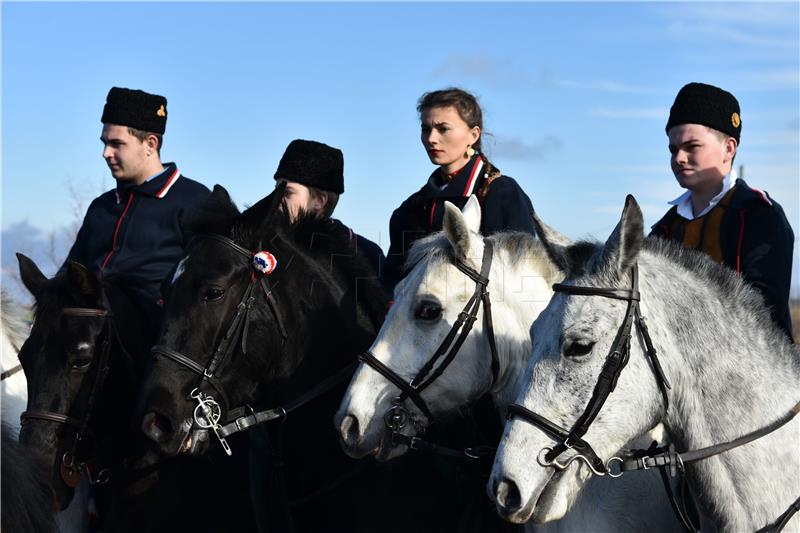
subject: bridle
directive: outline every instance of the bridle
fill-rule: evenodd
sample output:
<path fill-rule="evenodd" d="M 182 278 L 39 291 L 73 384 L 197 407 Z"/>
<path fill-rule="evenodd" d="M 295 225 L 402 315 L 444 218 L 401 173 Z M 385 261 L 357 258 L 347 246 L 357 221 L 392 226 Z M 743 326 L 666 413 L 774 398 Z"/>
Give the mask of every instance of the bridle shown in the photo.
<path fill-rule="evenodd" d="M 211 241 L 221 244 L 237 253 L 249 265 L 249 281 L 236 308 L 236 311 L 222 337 L 216 347 L 208 364 L 203 366 L 190 357 L 164 345 L 156 345 L 151 350 L 156 357 L 163 356 L 200 376 L 200 380 L 190 394 L 190 398 L 197 402 L 193 414 L 194 425 L 202 429 L 212 429 L 226 453 L 231 456 L 232 451 L 224 436 L 220 434 L 221 407 L 211 394 L 206 394 L 201 391 L 202 383 L 208 383 L 222 398 L 226 405 L 230 407 L 228 396 L 219 380 L 217 372 L 221 364 L 239 348 L 242 354 L 247 354 L 247 340 L 250 323 L 250 315 L 255 299 L 254 291 L 257 284 L 262 289 L 267 303 L 275 318 L 284 345 L 288 336 L 285 329 L 282 315 L 272 295 L 272 288 L 267 275 L 262 275 L 250 265 L 254 256 L 259 250 L 251 252 L 225 236 L 214 234 L 207 234 L 196 238 L 193 245 L 189 247 L 189 254 L 201 241 Z"/>
<path fill-rule="evenodd" d="M 154 346 L 152 350 L 156 357 L 163 356 L 200 376 L 200 381 L 188 396 L 197 402 L 193 414 L 193 424 L 203 430 L 212 430 L 227 454 L 232 456 L 232 451 L 226 439 L 229 435 L 246 430 L 255 425 L 275 420 L 285 420 L 289 414 L 322 395 L 351 377 L 356 362 L 348 365 L 332 376 L 322 381 L 297 398 L 283 406 L 257 411 L 249 405 L 232 408 L 224 389 L 219 380 L 219 367 L 238 348 L 246 356 L 248 332 L 251 320 L 250 313 L 254 306 L 256 284 L 261 288 L 267 303 L 274 317 L 282 339 L 281 350 L 285 346 L 288 336 L 282 313 L 274 298 L 268 274 L 263 274 L 253 267 L 250 271 L 250 280 L 236 308 L 236 312 L 215 349 L 209 363 L 204 367 L 190 357 L 164 345 Z M 208 234 L 197 238 L 196 242 L 203 240 L 210 240 L 232 249 L 252 267 L 253 258 L 260 251 L 261 243 L 255 252 L 249 251 L 227 237 L 216 234 Z M 228 409 L 226 423 L 221 423 L 222 415 L 221 407 L 211 394 L 202 393 L 201 388 L 204 382 L 208 382 L 223 399 Z"/>
<path fill-rule="evenodd" d="M 631 268 L 631 289 L 625 289 L 553 284 L 553 291 L 582 296 L 597 296 L 628 301 L 625 318 L 618 330 L 588 404 L 584 411 L 569 430 L 562 427 L 521 405 L 515 404 L 509 405 L 506 418 L 518 417 L 542 430 L 560 443 L 551 448 L 545 447 L 539 453 L 536 460 L 541 466 L 564 470 L 574 461 L 583 462 L 596 475 L 618 478 L 628 471 L 658 468 L 661 472 L 665 487 L 677 516 L 687 530 L 697 531 L 686 512 L 676 500 L 667 477 L 667 470 L 672 477 L 683 470 L 686 463 L 702 460 L 746 444 L 775 431 L 793 419 L 800 411 L 800 401 L 788 412 L 771 424 L 731 441 L 685 452 L 676 452 L 673 445 L 661 449 L 654 445 L 645 450 L 629 450 L 623 457 L 614 456 L 604 463 L 589 444 L 582 439 L 616 385 L 618 378 L 629 360 L 632 324 L 635 324 L 644 341 L 647 354 L 651 361 L 654 374 L 665 404 L 665 411 L 669 407 L 667 391 L 670 386 L 661 366 L 644 319 L 639 308 L 640 294 L 638 288 L 638 268 L 635 263 Z M 800 497 L 776 521 L 764 530 L 779 532 L 800 508 Z M 578 453 L 559 463 L 557 458 L 568 449 L 572 449 Z"/>
<path fill-rule="evenodd" d="M 110 479 L 110 471 L 105 468 L 94 474 L 89 459 L 83 460 L 79 458 L 79 448 L 89 435 L 90 431 L 89 424 L 95 404 L 110 369 L 110 345 L 115 333 L 112 314 L 104 309 L 77 307 L 64 307 L 60 313 L 64 316 L 93 319 L 100 318 L 104 320 L 103 331 L 98 335 L 104 335 L 99 354 L 98 369 L 92 384 L 83 416 L 79 418 L 56 412 L 27 410 L 20 414 L 20 420 L 22 425 L 32 420 L 38 420 L 65 425 L 77 430 L 70 449 L 61 456 L 60 473 L 62 479 L 68 486 L 75 487 L 79 484 L 84 471 L 90 484 L 104 484 Z"/>
<path fill-rule="evenodd" d="M 545 448 L 539 454 L 536 460 L 543 466 L 552 466 L 562 470 L 575 460 L 581 460 L 598 476 L 609 474 L 611 463 L 619 458 L 613 458 L 605 463 L 600 459 L 590 445 L 582 439 L 597 416 L 616 385 L 622 371 L 629 361 L 630 353 L 631 331 L 634 323 L 644 339 L 647 354 L 651 361 L 656 380 L 663 397 L 666 406 L 668 406 L 667 390 L 670 386 L 661 366 L 644 318 L 639 309 L 640 294 L 638 288 L 638 269 L 635 264 L 631 269 L 631 289 L 592 287 L 559 284 L 553 284 L 553 291 L 584 296 L 596 296 L 627 301 L 626 315 L 618 330 L 588 404 L 571 429 L 567 430 L 544 417 L 518 404 L 511 404 L 507 411 L 507 418 L 519 417 L 537 427 L 560 442 L 552 448 Z M 570 457 L 566 463 L 558 463 L 556 458 L 569 449 L 573 449 L 578 453 Z"/>
<path fill-rule="evenodd" d="M 454 452 L 446 448 L 422 441 L 418 436 L 410 437 L 401 433 L 401 429 L 410 421 L 420 433 L 423 429 L 416 421 L 413 415 L 403 404 L 407 398 L 419 409 L 429 422 L 433 420 L 433 416 L 421 393 L 439 377 L 453 361 L 477 319 L 477 313 L 482 302 L 484 307 L 484 323 L 487 331 L 491 355 L 491 364 L 492 378 L 489 388 L 498 380 L 499 364 L 492 319 L 490 294 L 488 289 L 490 268 L 493 256 L 493 245 L 488 239 L 484 239 L 484 248 L 480 273 L 470 267 L 457 257 L 454 258 L 454 265 L 476 283 L 474 291 L 443 341 L 410 382 L 379 360 L 368 350 L 359 356 L 359 360 L 376 371 L 400 389 L 400 394 L 393 399 L 393 404 L 384 415 L 384 422 L 392 434 L 393 445 L 404 444 L 413 449 L 423 449 L 449 455 L 465 456 L 474 460 L 490 451 L 485 450 L 469 449 Z M 434 371 L 434 366 L 439 359 L 443 360 Z"/>

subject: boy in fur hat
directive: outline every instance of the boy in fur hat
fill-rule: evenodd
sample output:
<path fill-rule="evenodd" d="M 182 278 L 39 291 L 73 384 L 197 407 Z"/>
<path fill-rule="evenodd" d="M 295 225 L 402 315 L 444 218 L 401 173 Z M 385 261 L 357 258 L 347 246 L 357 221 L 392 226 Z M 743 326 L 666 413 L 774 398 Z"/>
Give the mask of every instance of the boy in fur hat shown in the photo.
<path fill-rule="evenodd" d="M 207 187 L 182 175 L 175 163 L 162 163 L 160 154 L 167 120 L 167 101 L 165 97 L 138 90 L 114 87 L 108 93 L 101 120 L 103 126 L 100 139 L 104 146 L 102 154 L 116 182 L 116 187 L 93 200 L 88 209 L 75 241 L 61 270 L 71 261 L 80 262 L 99 277 L 115 278 L 117 287 L 122 290 L 138 310 L 147 327 L 143 335 L 147 351 L 154 342 L 160 325 L 162 300 L 161 283 L 182 255 L 189 240 L 180 226 L 184 212 L 198 204 L 210 194 Z"/>
<path fill-rule="evenodd" d="M 670 202 L 674 206 L 652 228 L 651 234 L 679 242 L 685 247 L 699 249 L 738 272 L 763 295 L 775 322 L 792 338 L 791 318 L 788 305 L 794 235 L 780 205 L 764 191 L 749 187 L 743 179 L 738 179 L 733 163 L 740 140 L 742 121 L 739 103 L 731 93 L 717 87 L 701 83 L 689 83 L 680 90 L 671 108 L 666 130 L 668 136 L 672 170 L 678 182 L 687 192 Z"/>

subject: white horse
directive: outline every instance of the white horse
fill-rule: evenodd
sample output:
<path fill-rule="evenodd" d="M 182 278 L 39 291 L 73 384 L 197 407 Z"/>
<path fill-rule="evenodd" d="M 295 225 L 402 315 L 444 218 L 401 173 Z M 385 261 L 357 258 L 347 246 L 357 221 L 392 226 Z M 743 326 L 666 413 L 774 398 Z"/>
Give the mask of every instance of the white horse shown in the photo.
<path fill-rule="evenodd" d="M 643 239 L 643 216 L 633 197 L 628 197 L 619 225 L 589 264 L 587 274 L 568 276 L 567 286 L 616 289 L 616 296 L 632 288 L 633 266 L 638 264 L 641 315 L 645 317 L 664 372 L 671 385 L 663 399 L 642 332 L 632 331 L 630 358 L 617 383 L 583 438 L 604 461 L 613 456 L 628 442 L 662 421 L 678 451 L 683 452 L 731 441 L 789 416 L 800 398 L 800 353 L 772 322 L 760 296 L 733 272 L 701 254 L 658 239 Z M 628 302 L 608 296 L 580 294 L 581 289 L 568 288 L 556 295 L 534 324 L 533 353 L 517 403 L 563 428 L 570 429 L 589 403 L 617 332 L 621 328 Z M 756 530 L 774 522 L 800 494 L 800 417 L 744 446 L 685 465 L 687 478 L 697 501 L 704 529 L 739 532 Z M 560 472 L 546 465 L 552 456 L 540 456 L 541 450 L 560 444 L 522 415 L 509 421 L 496 456 L 489 487 L 501 515 L 515 522 L 558 519 L 573 505 L 590 476 L 586 465 L 578 461 Z M 568 242 L 536 219 L 540 237 L 557 264 L 569 249 Z M 554 458 L 564 463 L 575 451 Z M 800 527 L 797 515 L 789 526 Z M 623 479 L 642 474 L 629 471 Z"/>
<path fill-rule="evenodd" d="M 16 439 L 20 428 L 20 415 L 27 407 L 27 382 L 18 358 L 18 353 L 29 333 L 30 328 L 24 317 L 24 308 L 13 300 L 3 289 L 0 293 L 0 356 L 2 363 L 3 378 L 0 384 L 2 394 L 0 401 L 0 411 L 2 411 L 2 422 L 10 428 L 10 437 Z M 58 530 L 71 533 L 80 533 L 89 529 L 89 520 L 87 508 L 89 504 L 89 486 L 84 483 L 76 489 L 75 496 L 67 508 L 55 515 Z"/>
<path fill-rule="evenodd" d="M 551 284 L 563 278 L 563 274 L 548 257 L 540 243 L 529 234 L 509 233 L 488 237 L 495 251 L 488 278 L 499 365 L 496 382 L 492 383 L 490 346 L 481 311 L 472 330 L 450 365 L 421 395 L 434 417 L 450 413 L 489 392 L 502 417 L 506 406 L 515 399 L 531 347 L 530 326 L 552 296 Z M 419 371 L 445 337 L 475 289 L 475 282 L 454 265 L 456 258 L 480 273 L 484 243 L 479 233 L 481 208 L 472 197 L 461 214 L 451 203 L 445 203 L 444 231 L 416 242 L 409 255 L 408 265 L 416 265 L 398 286 L 394 303 L 371 349 L 376 358 L 408 381 Z M 680 528 L 664 495 L 656 472 L 628 478 L 624 483 L 612 484 L 602 478 L 591 483 L 586 495 L 573 512 L 559 522 L 529 529 L 539 531 L 674 531 Z M 382 460 L 406 453 L 407 446 L 393 446 L 383 419 L 399 389 L 374 369 L 362 364 L 354 375 L 335 419 L 346 453 L 356 457 L 371 454 Z M 429 423 L 418 407 L 408 400 L 405 405 L 415 419 L 401 430 L 412 437 Z"/>
<path fill-rule="evenodd" d="M 17 435 L 20 427 L 20 415 L 25 409 L 27 402 L 27 386 L 25 376 L 21 368 L 17 354 L 28 335 L 29 328 L 23 318 L 23 310 L 3 289 L 0 294 L 0 357 L 3 378 L 0 384 L 2 395 L 0 407 L 2 414 L 2 419 Z"/>

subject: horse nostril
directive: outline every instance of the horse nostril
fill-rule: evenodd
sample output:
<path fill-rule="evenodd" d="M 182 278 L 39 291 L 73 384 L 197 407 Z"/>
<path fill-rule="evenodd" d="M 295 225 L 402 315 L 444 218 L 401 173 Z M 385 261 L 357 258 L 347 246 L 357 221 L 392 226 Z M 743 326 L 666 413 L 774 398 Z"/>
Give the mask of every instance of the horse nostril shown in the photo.
<path fill-rule="evenodd" d="M 358 420 L 352 415 L 348 415 L 344 417 L 340 426 L 340 436 L 345 447 L 353 448 L 357 445 L 359 438 L 359 427 Z"/>
<path fill-rule="evenodd" d="M 494 492 L 497 505 L 509 512 L 513 512 L 519 510 L 521 506 L 521 497 L 516 483 L 504 477 L 499 483 L 495 482 Z"/>
<path fill-rule="evenodd" d="M 142 429 L 147 437 L 156 442 L 160 442 L 166 439 L 168 435 L 172 432 L 171 424 L 168 418 L 155 412 L 149 412 L 143 416 Z"/>

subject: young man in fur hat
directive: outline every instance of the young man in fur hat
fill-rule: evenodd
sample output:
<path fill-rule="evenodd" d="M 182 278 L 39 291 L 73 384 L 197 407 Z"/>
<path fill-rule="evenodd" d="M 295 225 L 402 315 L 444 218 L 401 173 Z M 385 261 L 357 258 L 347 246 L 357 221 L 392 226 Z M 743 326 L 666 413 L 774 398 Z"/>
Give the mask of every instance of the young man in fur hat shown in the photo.
<path fill-rule="evenodd" d="M 101 120 L 103 126 L 100 139 L 104 147 L 102 154 L 116 182 L 116 187 L 95 199 L 90 205 L 67 259 L 81 263 L 100 277 L 118 279 L 117 284 L 139 310 L 149 329 L 149 336 L 154 343 L 160 325 L 160 309 L 163 303 L 160 288 L 162 281 L 184 253 L 188 240 L 181 227 L 181 220 L 184 213 L 209 196 L 209 188 L 182 175 L 175 163 L 162 163 L 160 154 L 167 120 L 167 99 L 162 96 L 125 88 L 113 87 L 108 94 Z"/>
<path fill-rule="evenodd" d="M 319 218 L 329 219 L 331 224 L 336 225 L 342 233 L 347 234 L 354 244 L 354 254 L 357 250 L 375 270 L 376 276 L 380 277 L 385 257 L 380 247 L 371 241 L 357 234 L 338 220 L 331 217 L 338 202 L 339 196 L 344 193 L 343 158 L 342 150 L 314 141 L 296 139 L 292 141 L 285 150 L 274 177 L 277 183 L 286 182 L 283 204 L 293 222 L 303 213 L 312 213 Z"/>
<path fill-rule="evenodd" d="M 791 318 L 788 306 L 794 235 L 780 205 L 764 191 L 749 187 L 743 179 L 738 179 L 733 163 L 740 140 L 742 124 L 739 103 L 731 93 L 717 87 L 701 83 L 689 83 L 680 90 L 671 109 L 666 129 L 669 140 L 672 170 L 678 182 L 687 192 L 670 202 L 674 206 L 652 228 L 652 234 L 679 242 L 685 247 L 699 249 L 738 272 L 763 295 L 775 322 L 792 338 Z"/>

